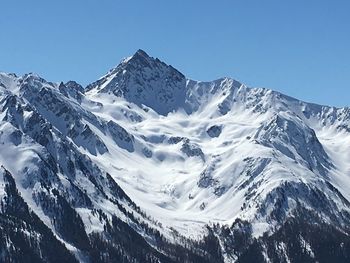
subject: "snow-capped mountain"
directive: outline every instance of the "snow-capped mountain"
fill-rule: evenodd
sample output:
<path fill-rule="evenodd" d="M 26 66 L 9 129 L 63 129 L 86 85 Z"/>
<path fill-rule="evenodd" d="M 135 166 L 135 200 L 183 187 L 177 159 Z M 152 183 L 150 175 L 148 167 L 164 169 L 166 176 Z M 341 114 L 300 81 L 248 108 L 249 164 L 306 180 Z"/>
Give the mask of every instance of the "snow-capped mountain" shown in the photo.
<path fill-rule="evenodd" d="M 179 71 L 139 50 L 95 82 L 84 88 L 76 82 L 58 83 L 49 82 L 34 74 L 29 74 L 19 77 L 14 74 L 0 73 L 0 200 L 1 262 L 342 262 L 350 262 L 350 108 L 337 108 L 306 103 L 271 90 L 260 88 L 251 88 L 233 79 L 223 78 L 208 83 L 188 79 Z"/>

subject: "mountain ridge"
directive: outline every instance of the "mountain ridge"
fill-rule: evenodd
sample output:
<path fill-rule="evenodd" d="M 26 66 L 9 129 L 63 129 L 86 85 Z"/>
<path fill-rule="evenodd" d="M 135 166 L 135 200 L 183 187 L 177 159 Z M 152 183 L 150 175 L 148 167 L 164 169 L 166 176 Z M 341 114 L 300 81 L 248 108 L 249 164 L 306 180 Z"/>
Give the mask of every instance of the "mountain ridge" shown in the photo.
<path fill-rule="evenodd" d="M 264 261 L 277 262 L 302 259 L 308 262 L 324 262 L 332 256 L 340 262 L 349 259 L 350 190 L 350 160 L 346 153 L 350 143 L 350 111 L 348 107 L 339 108 L 307 103 L 268 89 L 248 87 L 230 78 L 224 78 L 209 82 L 191 81 L 174 68 L 138 49 L 135 55 L 124 60 L 101 78 L 84 89 L 77 82 L 51 83 L 34 74 L 27 74 L 21 77 L 12 74 L 0 73 L 0 163 L 13 180 L 11 193 L 4 180 L 0 188 L 2 202 L 6 203 L 7 196 L 21 196 L 29 211 L 39 217 L 29 224 L 39 235 L 43 233 L 37 226 L 43 224 L 54 234 L 45 236 L 56 238 L 76 259 L 81 262 L 113 262 L 113 258 L 128 262 L 250 262 L 252 255 Z M 13 234 L 10 229 L 5 231 L 5 223 L 0 226 L 6 237 L 2 242 L 10 246 Z M 22 242 L 20 248 L 32 251 L 33 259 L 37 259 L 37 248 Z M 14 224 L 6 209 L 0 213 L 7 225 Z M 21 258 L 21 250 L 9 249 L 6 255 Z M 136 251 L 130 250 L 129 237 L 138 240 Z M 323 250 L 331 232 L 330 243 L 333 248 L 328 254 Z M 325 241 L 315 239 L 318 232 L 327 234 Z M 33 233 L 31 244 L 38 244 Z M 20 220 L 30 212 L 17 215 Z M 304 227 L 311 228 L 311 232 L 305 231 Z"/>

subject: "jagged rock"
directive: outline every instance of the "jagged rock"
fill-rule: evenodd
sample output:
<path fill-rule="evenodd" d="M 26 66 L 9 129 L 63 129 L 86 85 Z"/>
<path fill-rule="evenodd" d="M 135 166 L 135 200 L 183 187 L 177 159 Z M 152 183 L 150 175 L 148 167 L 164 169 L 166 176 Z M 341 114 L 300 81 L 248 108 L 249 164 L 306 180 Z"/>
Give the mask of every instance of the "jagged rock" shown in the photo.
<path fill-rule="evenodd" d="M 206 130 L 208 131 L 206 131 L 209 136 L 213 138 L 215 137 L 219 137 L 222 131 L 222 126 L 214 125 L 212 126 L 211 127 Z"/>
<path fill-rule="evenodd" d="M 107 124 L 108 130 L 110 133 L 115 143 L 120 147 L 130 152 L 132 152 L 134 151 L 134 147 L 133 143 L 134 139 L 133 136 L 128 133 L 124 128 L 112 121 L 109 121 Z"/>
<path fill-rule="evenodd" d="M 142 148 L 142 153 L 143 153 L 145 157 L 150 158 L 151 158 L 153 154 L 151 150 L 146 147 Z"/>
<path fill-rule="evenodd" d="M 181 151 L 187 155 L 189 157 L 193 157 L 197 156 L 204 160 L 204 154 L 199 146 L 196 145 L 192 143 L 187 139 L 183 142 L 181 149 Z"/>
<path fill-rule="evenodd" d="M 126 59 L 119 65 L 106 74 L 103 78 L 92 84 L 87 87 L 87 91 L 92 89 L 96 89 L 101 93 L 108 93 L 110 92 L 119 97 L 123 97 L 129 101 L 141 106 L 143 104 L 153 109 L 160 114 L 165 115 L 174 110 L 184 105 L 186 81 L 185 76 L 171 66 L 167 65 L 159 60 L 148 56 L 143 50 L 139 50 L 131 57 Z"/>

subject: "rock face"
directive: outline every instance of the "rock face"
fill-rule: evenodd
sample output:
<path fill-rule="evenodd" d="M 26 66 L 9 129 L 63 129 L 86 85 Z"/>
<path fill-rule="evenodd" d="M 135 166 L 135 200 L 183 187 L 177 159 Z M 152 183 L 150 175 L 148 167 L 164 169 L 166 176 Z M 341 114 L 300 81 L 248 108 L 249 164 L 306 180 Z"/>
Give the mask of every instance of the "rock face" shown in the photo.
<path fill-rule="evenodd" d="M 124 60 L 100 79 L 84 88 L 76 82 L 52 83 L 34 74 L 20 76 L 0 72 L 0 262 L 341 262 L 348 262 L 350 258 L 350 157 L 348 153 L 350 145 L 350 109 L 324 106 L 306 103 L 267 89 L 247 87 L 238 81 L 228 78 L 207 82 L 189 80 L 174 68 L 140 50 L 132 56 Z"/>
<path fill-rule="evenodd" d="M 108 130 L 112 137 L 115 143 L 120 147 L 129 151 L 129 152 L 133 152 L 134 151 L 134 147 L 133 143 L 134 139 L 133 136 L 128 133 L 124 128 L 117 124 L 112 121 L 109 121 L 107 124 Z"/>
<path fill-rule="evenodd" d="M 323 148 L 316 135 L 314 130 L 304 124 L 299 118 L 293 119 L 289 117 L 286 118 L 276 114 L 271 121 L 261 126 L 254 137 L 257 141 L 265 146 L 273 148 L 279 151 L 283 154 L 296 161 L 306 162 L 306 166 L 311 170 L 318 170 L 323 175 L 325 175 L 327 171 L 332 165 L 327 154 Z"/>
<path fill-rule="evenodd" d="M 126 59 L 119 65 L 98 81 L 88 86 L 87 91 L 95 89 L 100 93 L 112 93 L 116 96 L 123 97 L 127 100 L 134 103 L 139 106 L 145 105 L 153 109 L 158 113 L 164 115 L 183 106 L 185 97 L 186 87 L 186 81 L 185 76 L 171 66 L 149 56 L 143 50 L 139 50 L 131 57 Z"/>
<path fill-rule="evenodd" d="M 210 137 L 214 138 L 215 137 L 219 137 L 222 131 L 222 127 L 217 125 L 215 125 L 211 126 L 209 129 L 208 127 L 207 133 Z"/>

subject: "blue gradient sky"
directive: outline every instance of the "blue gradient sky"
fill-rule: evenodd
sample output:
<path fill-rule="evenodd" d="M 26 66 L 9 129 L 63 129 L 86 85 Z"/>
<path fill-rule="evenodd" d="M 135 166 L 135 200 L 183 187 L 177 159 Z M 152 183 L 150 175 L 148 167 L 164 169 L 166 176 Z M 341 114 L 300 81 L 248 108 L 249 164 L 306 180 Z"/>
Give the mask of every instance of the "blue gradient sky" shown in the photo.
<path fill-rule="evenodd" d="M 162 0 L 136 1 L 98 0 L 64 0 L 58 1 L 36 0 L 1 1 L 0 10 L 0 71 L 20 73 L 35 72 L 49 80 L 56 81 L 73 79 L 85 85 L 95 80 L 126 56 L 130 55 L 140 48 L 172 65 L 191 78 L 199 80 L 210 80 L 224 76 L 234 77 L 250 86 L 267 87 L 307 101 L 338 106 L 350 105 L 350 1 L 332 0 L 296 0 L 292 1 L 270 0 L 219 0 L 215 1 L 185 0 L 168 1 Z"/>

